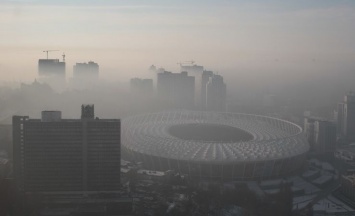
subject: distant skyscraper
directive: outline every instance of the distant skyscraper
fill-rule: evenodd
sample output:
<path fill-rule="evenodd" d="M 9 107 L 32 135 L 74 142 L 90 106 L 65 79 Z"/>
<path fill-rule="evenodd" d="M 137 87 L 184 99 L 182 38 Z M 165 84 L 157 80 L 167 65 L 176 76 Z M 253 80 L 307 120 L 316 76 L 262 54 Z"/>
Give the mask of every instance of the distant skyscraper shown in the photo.
<path fill-rule="evenodd" d="M 190 109 L 194 107 L 195 77 L 189 76 L 187 72 L 175 73 L 165 71 L 157 74 L 157 93 L 159 98 L 164 100 L 169 101 L 177 108 L 185 108 Z"/>
<path fill-rule="evenodd" d="M 135 93 L 144 95 L 153 93 L 153 81 L 152 79 L 148 79 L 132 78 L 130 81 L 130 87 L 131 93 Z"/>
<path fill-rule="evenodd" d="M 76 79 L 80 79 L 88 80 L 86 79 L 93 80 L 97 80 L 99 76 L 99 65 L 96 63 L 92 61 L 87 62 L 89 63 L 75 63 L 77 64 L 73 66 L 73 78 Z"/>
<path fill-rule="evenodd" d="M 318 153 L 333 153 L 335 149 L 336 145 L 336 124 L 333 122 L 326 120 L 314 117 L 306 117 L 304 123 L 304 132 L 310 145 L 312 150 Z"/>
<path fill-rule="evenodd" d="M 83 192 L 93 192 L 108 191 L 113 192 L 119 190 L 120 180 L 120 119 L 102 119 L 94 118 L 94 109 L 93 105 L 82 105 L 82 119 L 61 119 L 61 111 L 42 111 L 42 119 L 31 119 L 27 116 L 13 116 L 13 143 L 14 165 L 14 174 L 15 180 L 19 189 L 24 192 Z"/>
<path fill-rule="evenodd" d="M 338 103 L 337 110 L 337 119 L 336 117 L 337 123 L 337 129 L 338 133 L 342 136 L 345 136 L 346 132 L 345 131 L 345 121 L 344 114 L 345 104 L 343 103 Z"/>
<path fill-rule="evenodd" d="M 315 143 L 314 145 L 315 139 L 315 119 L 309 116 L 305 118 L 304 119 L 304 123 L 303 130 L 309 144 L 310 144 L 311 150 L 314 150 Z"/>
<path fill-rule="evenodd" d="M 338 104 L 338 120 L 337 124 L 341 131 L 341 134 L 345 137 L 348 142 L 355 142 L 355 96 L 351 91 L 349 94 L 344 96 L 344 102 Z"/>
<path fill-rule="evenodd" d="M 188 72 L 189 75 L 195 77 L 195 88 L 194 92 L 195 96 L 195 105 L 199 108 L 200 108 L 202 104 L 201 97 L 201 92 L 202 76 L 204 69 L 204 67 L 203 66 L 195 65 L 193 61 L 191 61 L 190 64 L 184 64 L 180 63 L 180 71 L 183 72 Z"/>
<path fill-rule="evenodd" d="M 323 121 L 320 120 L 316 121 L 314 126 L 315 140 L 315 148 L 316 152 L 323 153 L 333 153 L 335 149 L 336 145 L 336 127 L 335 123 L 328 121 Z"/>
<path fill-rule="evenodd" d="M 39 59 L 38 64 L 38 68 L 39 80 L 48 84 L 54 89 L 58 91 L 65 89 L 66 81 L 66 65 L 64 61 L 60 63 L 59 59 Z"/>
<path fill-rule="evenodd" d="M 226 85 L 223 80 L 223 77 L 219 75 L 213 75 L 209 80 L 206 86 L 206 110 L 209 111 L 214 111 L 225 112 L 226 110 Z"/>
<path fill-rule="evenodd" d="M 206 89 L 207 84 L 209 81 L 210 77 L 214 76 L 212 71 L 203 71 L 202 75 L 201 84 L 201 107 L 204 112 L 207 108 L 206 107 L 206 98 L 207 94 L 205 93 L 207 92 Z"/>
<path fill-rule="evenodd" d="M 38 64 L 38 74 L 41 76 L 52 76 L 65 77 L 65 62 L 60 62 L 59 59 L 39 59 Z"/>
<path fill-rule="evenodd" d="M 75 63 L 77 64 L 73 66 L 73 87 L 75 88 L 84 89 L 92 86 L 93 85 L 97 84 L 99 76 L 99 65 L 92 61 L 87 62 L 89 63 Z"/>

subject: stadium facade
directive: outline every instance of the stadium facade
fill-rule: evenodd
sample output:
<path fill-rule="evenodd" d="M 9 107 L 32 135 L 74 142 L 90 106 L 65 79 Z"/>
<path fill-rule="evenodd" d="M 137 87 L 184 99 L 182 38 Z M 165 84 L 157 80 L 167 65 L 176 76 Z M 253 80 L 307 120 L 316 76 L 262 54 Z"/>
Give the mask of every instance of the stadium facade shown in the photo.
<path fill-rule="evenodd" d="M 271 117 L 247 114 L 188 111 L 177 111 L 175 112 L 162 112 L 129 117 L 123 120 L 122 131 L 123 152 L 136 161 L 143 162 L 146 168 L 163 171 L 172 170 L 199 178 L 225 181 L 240 180 L 251 180 L 275 178 L 293 174 L 303 168 L 306 154 L 309 149 L 309 145 L 304 136 L 301 127 L 291 122 Z"/>

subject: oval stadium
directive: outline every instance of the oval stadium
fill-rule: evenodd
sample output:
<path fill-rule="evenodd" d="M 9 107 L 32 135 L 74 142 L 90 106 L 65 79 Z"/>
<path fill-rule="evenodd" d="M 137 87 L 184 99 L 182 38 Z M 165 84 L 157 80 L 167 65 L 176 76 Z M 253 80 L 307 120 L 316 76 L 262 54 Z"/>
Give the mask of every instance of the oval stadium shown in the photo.
<path fill-rule="evenodd" d="M 149 169 L 162 171 L 171 170 L 202 179 L 209 179 L 221 181 L 268 179 L 294 174 L 303 167 L 305 160 L 305 154 L 309 150 L 309 146 L 299 126 L 293 123 L 276 118 L 257 115 L 233 113 L 224 113 L 189 111 L 178 111 L 174 112 L 164 112 L 140 115 L 127 118 L 123 120 L 122 135 L 123 152 L 137 162 L 143 162 L 144 166 Z"/>

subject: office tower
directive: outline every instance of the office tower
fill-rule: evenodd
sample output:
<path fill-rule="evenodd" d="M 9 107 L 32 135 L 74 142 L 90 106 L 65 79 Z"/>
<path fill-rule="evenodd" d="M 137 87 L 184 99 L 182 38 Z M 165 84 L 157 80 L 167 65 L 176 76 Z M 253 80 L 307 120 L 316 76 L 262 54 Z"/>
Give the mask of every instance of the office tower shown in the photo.
<path fill-rule="evenodd" d="M 336 127 L 335 123 L 329 121 L 325 121 L 319 120 L 317 121 L 316 121 L 314 126 L 315 140 L 315 151 L 319 153 L 333 153 L 335 149 L 336 145 Z"/>
<path fill-rule="evenodd" d="M 130 81 L 130 89 L 131 93 L 139 94 L 144 95 L 150 94 L 153 93 L 153 81 L 152 79 L 148 79 L 132 78 Z"/>
<path fill-rule="evenodd" d="M 206 86 L 206 110 L 209 111 L 214 111 L 225 112 L 226 110 L 226 85 L 223 80 L 223 77 L 219 75 L 213 75 L 209 80 Z"/>
<path fill-rule="evenodd" d="M 336 117 L 337 123 L 337 130 L 339 134 L 339 135 L 344 136 L 345 136 L 346 131 L 345 133 L 344 111 L 345 105 L 344 103 L 338 103 L 337 108 L 337 119 Z"/>
<path fill-rule="evenodd" d="M 207 107 L 206 109 L 206 86 L 210 78 L 211 77 L 213 76 L 213 72 L 211 71 L 203 71 L 202 75 L 201 84 L 201 109 L 204 111 L 206 111 Z"/>
<path fill-rule="evenodd" d="M 94 105 L 83 105 L 82 110 L 81 119 L 62 119 L 60 111 L 43 111 L 41 119 L 32 119 L 27 116 L 13 116 L 13 135 L 14 175 L 18 188 L 23 192 L 49 192 L 58 193 L 73 192 L 80 193 L 99 192 L 106 191 L 113 192 L 119 190 L 120 180 L 120 119 L 99 119 L 94 117 Z"/>
<path fill-rule="evenodd" d="M 99 75 L 99 65 L 92 61 L 87 62 L 89 63 L 75 63 L 77 64 L 73 66 L 73 80 L 72 87 L 75 88 L 80 89 L 84 89 L 89 88 L 98 83 Z"/>
<path fill-rule="evenodd" d="M 350 142 L 355 142 L 355 96 L 351 91 L 349 94 L 344 96 L 344 129 L 346 140 Z"/>
<path fill-rule="evenodd" d="M 202 105 L 201 96 L 202 78 L 201 80 L 204 68 L 205 67 L 194 64 L 194 61 L 189 61 L 191 62 L 180 63 L 180 72 L 186 72 L 191 76 L 195 77 L 195 87 L 194 91 L 195 97 L 195 104 L 199 109 Z"/>
<path fill-rule="evenodd" d="M 39 59 L 38 64 L 38 74 L 41 76 L 52 76 L 65 77 L 65 62 L 60 62 L 59 59 Z"/>
<path fill-rule="evenodd" d="M 165 71 L 157 74 L 157 91 L 158 97 L 162 100 L 169 102 L 176 108 L 181 108 L 190 109 L 194 107 L 194 99 L 195 81 L 195 77 L 189 76 L 187 72 L 175 73 Z"/>
<path fill-rule="evenodd" d="M 81 80 L 82 79 L 87 80 L 85 79 L 92 80 L 97 80 L 99 76 L 99 65 L 96 63 L 92 61 L 87 62 L 89 63 L 75 63 L 77 64 L 73 66 L 73 78 Z"/>
<path fill-rule="evenodd" d="M 309 116 L 305 118 L 304 117 L 304 122 L 303 131 L 306 137 L 308 142 L 310 145 L 311 150 L 314 150 L 315 143 L 314 145 L 315 137 L 315 121 L 317 121 L 313 118 Z"/>
<path fill-rule="evenodd" d="M 304 132 L 310 145 L 311 149 L 312 150 L 317 153 L 333 153 L 335 149 L 336 145 L 336 124 L 333 122 L 323 119 L 315 117 L 306 117 L 304 121 Z"/>
<path fill-rule="evenodd" d="M 57 91 L 61 91 L 65 89 L 66 85 L 66 65 L 63 57 L 63 61 L 61 62 L 57 59 L 39 59 L 38 62 L 38 68 L 39 80 L 48 84 L 55 90 Z"/>

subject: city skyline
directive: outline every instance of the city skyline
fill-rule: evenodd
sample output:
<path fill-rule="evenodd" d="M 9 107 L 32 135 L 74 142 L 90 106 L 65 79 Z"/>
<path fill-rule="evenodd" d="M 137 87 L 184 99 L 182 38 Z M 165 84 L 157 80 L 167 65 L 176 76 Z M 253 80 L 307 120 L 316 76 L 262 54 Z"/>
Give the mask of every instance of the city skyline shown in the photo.
<path fill-rule="evenodd" d="M 355 215 L 355 36 L 355 0 L 300 0 L 294 1 L 264 0 L 194 0 L 188 1 L 168 0 L 108 0 L 102 1 L 86 0 L 0 0 L 0 215 L 16 216 L 31 215 L 49 216 L 116 215 L 215 215 L 292 216 Z"/>
<path fill-rule="evenodd" d="M 60 53 L 52 53 L 49 57 L 60 58 L 62 52 L 66 52 L 68 65 L 73 65 L 77 62 L 92 60 L 99 62 L 103 67 L 103 79 L 127 79 L 132 76 L 140 76 L 147 72 L 148 65 L 155 64 L 173 72 L 177 69 L 176 61 L 193 59 L 216 71 L 224 71 L 232 78 L 238 75 L 246 76 L 245 70 L 256 76 L 263 74 L 281 76 L 285 79 L 290 76 L 294 79 L 305 79 L 306 75 L 316 77 L 320 74 L 348 73 L 354 65 L 354 48 L 352 44 L 355 33 L 352 27 L 355 19 L 354 12 L 355 3 L 348 1 L 318 1 L 305 1 L 289 2 L 273 1 L 266 3 L 259 1 L 244 2 L 240 1 L 211 1 L 203 2 L 155 1 L 148 3 L 141 1 L 108 1 L 98 3 L 93 1 L 64 1 L 60 2 L 48 1 L 1 1 L 0 22 L 3 27 L 0 31 L 1 36 L 0 68 L 5 74 L 1 80 L 17 80 L 24 81 L 33 80 L 36 74 L 35 60 L 46 57 L 42 50 L 59 49 Z M 15 64 L 13 59 L 20 59 L 21 64 Z"/>

